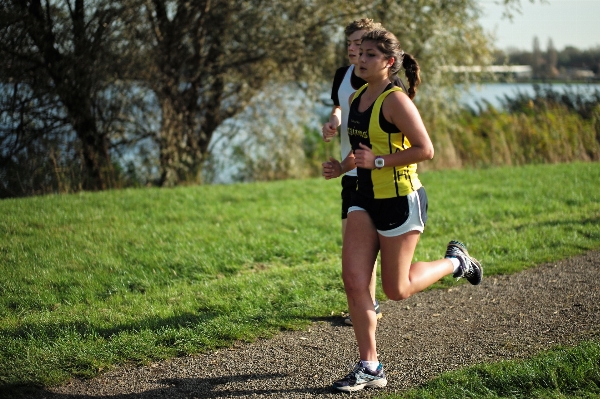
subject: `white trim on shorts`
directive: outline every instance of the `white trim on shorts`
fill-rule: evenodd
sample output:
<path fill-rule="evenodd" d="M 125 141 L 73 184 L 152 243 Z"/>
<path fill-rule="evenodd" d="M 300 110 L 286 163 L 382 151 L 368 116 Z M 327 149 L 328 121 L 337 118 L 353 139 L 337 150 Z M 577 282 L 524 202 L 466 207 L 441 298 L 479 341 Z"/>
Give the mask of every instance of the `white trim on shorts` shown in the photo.
<path fill-rule="evenodd" d="M 402 235 L 412 231 L 418 231 L 423 234 L 424 228 L 424 224 L 422 220 L 420 198 L 417 191 L 414 191 L 406 196 L 408 201 L 409 215 L 407 219 L 402 225 L 390 230 L 376 230 L 379 234 L 385 237 L 393 237 Z M 358 206 L 351 206 L 348 210 L 348 214 L 354 211 L 367 211 L 363 208 Z"/>

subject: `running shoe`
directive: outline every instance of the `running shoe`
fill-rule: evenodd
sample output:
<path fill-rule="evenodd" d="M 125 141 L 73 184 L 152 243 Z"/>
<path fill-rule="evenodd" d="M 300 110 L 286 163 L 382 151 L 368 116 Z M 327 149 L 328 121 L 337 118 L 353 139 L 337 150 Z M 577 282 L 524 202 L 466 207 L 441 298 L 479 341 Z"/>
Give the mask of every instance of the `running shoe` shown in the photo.
<path fill-rule="evenodd" d="M 362 365 L 362 361 L 359 361 L 351 372 L 343 378 L 333 383 L 333 388 L 342 391 L 348 392 L 359 391 L 366 387 L 381 388 L 385 387 L 387 384 L 387 380 L 384 373 L 382 364 L 380 363 L 376 370 L 372 371 Z"/>
<path fill-rule="evenodd" d="M 376 313 L 377 320 L 381 319 L 383 317 L 379 304 L 378 300 L 375 300 L 374 306 Z M 344 323 L 348 325 L 352 326 L 352 320 L 350 315 L 349 315 L 344 319 Z"/>
<path fill-rule="evenodd" d="M 466 247 L 462 242 L 453 240 L 449 242 L 446 253 L 445 258 L 457 258 L 460 263 L 460 267 L 452 276 L 458 279 L 464 277 L 473 285 L 479 285 L 482 279 L 483 270 L 479 261 L 469 255 Z"/>

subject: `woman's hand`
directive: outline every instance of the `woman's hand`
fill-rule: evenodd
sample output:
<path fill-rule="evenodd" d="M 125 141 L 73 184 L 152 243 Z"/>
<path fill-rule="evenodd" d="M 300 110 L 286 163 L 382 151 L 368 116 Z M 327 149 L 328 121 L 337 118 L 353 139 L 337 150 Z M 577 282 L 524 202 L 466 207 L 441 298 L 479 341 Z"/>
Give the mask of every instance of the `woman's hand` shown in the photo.
<path fill-rule="evenodd" d="M 330 116 L 329 121 L 325 123 L 322 127 L 322 137 L 325 142 L 329 142 L 337 133 L 337 129 L 341 124 L 341 106 L 334 106 L 331 112 Z"/>
<path fill-rule="evenodd" d="M 340 162 L 332 157 L 330 157 L 330 161 L 322 163 L 322 174 L 327 180 L 339 177 L 342 173 L 342 167 Z"/>
<path fill-rule="evenodd" d="M 370 148 L 360 142 L 359 147 L 361 148 L 354 151 L 354 160 L 356 166 L 365 169 L 375 169 L 375 156 Z"/>

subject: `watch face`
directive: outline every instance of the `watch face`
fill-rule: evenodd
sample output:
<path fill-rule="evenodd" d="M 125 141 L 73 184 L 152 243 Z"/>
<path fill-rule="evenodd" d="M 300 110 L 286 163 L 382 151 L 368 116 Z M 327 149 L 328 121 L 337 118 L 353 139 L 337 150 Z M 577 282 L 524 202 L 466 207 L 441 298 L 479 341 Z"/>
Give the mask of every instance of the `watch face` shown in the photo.
<path fill-rule="evenodd" d="M 379 168 L 383 167 L 384 165 L 384 160 L 381 158 L 376 158 L 375 161 L 375 166 Z"/>

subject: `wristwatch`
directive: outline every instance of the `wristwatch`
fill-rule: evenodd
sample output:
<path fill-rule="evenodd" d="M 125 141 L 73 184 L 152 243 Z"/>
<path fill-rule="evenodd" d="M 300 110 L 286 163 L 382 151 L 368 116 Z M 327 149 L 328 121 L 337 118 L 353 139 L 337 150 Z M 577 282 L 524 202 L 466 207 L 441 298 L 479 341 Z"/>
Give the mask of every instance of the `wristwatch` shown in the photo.
<path fill-rule="evenodd" d="M 377 156 L 374 161 L 375 165 L 376 168 L 379 169 L 383 168 L 385 163 L 383 158 L 381 156 Z"/>

